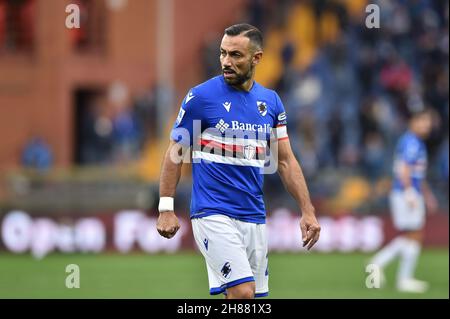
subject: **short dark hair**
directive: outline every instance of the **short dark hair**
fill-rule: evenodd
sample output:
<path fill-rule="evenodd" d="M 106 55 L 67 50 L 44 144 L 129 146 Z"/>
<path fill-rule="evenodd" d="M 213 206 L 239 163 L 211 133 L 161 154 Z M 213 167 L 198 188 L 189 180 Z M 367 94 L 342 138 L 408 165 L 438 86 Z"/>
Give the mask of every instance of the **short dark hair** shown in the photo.
<path fill-rule="evenodd" d="M 240 24 L 236 24 L 229 27 L 225 29 L 224 33 L 227 35 L 232 36 L 243 35 L 250 39 L 250 40 L 258 49 L 262 49 L 263 45 L 263 39 L 262 34 L 259 29 L 254 26 L 251 25 L 246 23 L 242 23 Z"/>
<path fill-rule="evenodd" d="M 409 110 L 408 114 L 407 115 L 408 119 L 411 120 L 419 118 L 424 115 L 432 115 L 432 111 L 430 108 L 426 107 L 424 107 L 414 110 Z"/>

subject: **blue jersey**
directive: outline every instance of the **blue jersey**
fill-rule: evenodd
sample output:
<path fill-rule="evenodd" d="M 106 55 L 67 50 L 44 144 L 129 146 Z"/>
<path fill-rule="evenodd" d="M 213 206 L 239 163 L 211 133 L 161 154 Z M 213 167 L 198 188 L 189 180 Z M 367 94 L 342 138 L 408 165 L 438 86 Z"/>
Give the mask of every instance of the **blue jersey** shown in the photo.
<path fill-rule="evenodd" d="M 412 186 L 420 193 L 422 193 L 421 184 L 425 177 L 427 165 L 427 154 L 426 147 L 423 141 L 412 132 L 408 131 L 400 137 L 399 141 L 396 147 L 394 162 L 394 170 L 393 189 L 402 191 L 404 188 L 398 176 L 399 176 L 400 165 L 408 165 L 410 169 L 410 177 Z"/>
<path fill-rule="evenodd" d="M 271 140 L 287 138 L 286 124 L 287 122 L 284 107 L 277 93 L 262 86 L 255 82 L 249 92 L 238 90 L 227 84 L 222 76 L 217 76 L 191 89 L 183 101 L 177 118 L 171 133 L 171 139 L 180 144 L 192 147 L 192 168 L 193 180 L 191 204 L 191 218 L 199 218 L 215 214 L 222 214 L 245 222 L 264 223 L 266 215 L 263 197 L 263 171 L 269 159 L 268 152 Z"/>

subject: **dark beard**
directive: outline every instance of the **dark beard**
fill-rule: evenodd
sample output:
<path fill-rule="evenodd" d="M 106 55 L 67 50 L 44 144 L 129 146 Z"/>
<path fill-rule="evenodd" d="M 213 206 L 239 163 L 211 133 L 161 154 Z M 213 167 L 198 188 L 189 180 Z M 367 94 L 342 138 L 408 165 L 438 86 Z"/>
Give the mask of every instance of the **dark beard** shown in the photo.
<path fill-rule="evenodd" d="M 224 79 L 227 83 L 228 84 L 234 86 L 240 86 L 250 79 L 251 79 L 253 69 L 251 66 L 248 71 L 249 72 L 247 72 L 243 74 L 236 74 L 235 72 L 236 77 L 233 79 L 228 79 L 224 78 Z"/>

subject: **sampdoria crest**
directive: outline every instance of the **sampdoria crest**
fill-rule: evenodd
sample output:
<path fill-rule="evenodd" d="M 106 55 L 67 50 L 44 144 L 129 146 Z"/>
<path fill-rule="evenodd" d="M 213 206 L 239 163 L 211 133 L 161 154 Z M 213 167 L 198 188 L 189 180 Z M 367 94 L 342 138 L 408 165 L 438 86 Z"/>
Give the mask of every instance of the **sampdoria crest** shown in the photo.
<path fill-rule="evenodd" d="M 265 116 L 267 113 L 267 104 L 265 102 L 261 101 L 257 101 L 257 106 L 259 111 L 262 116 Z"/>

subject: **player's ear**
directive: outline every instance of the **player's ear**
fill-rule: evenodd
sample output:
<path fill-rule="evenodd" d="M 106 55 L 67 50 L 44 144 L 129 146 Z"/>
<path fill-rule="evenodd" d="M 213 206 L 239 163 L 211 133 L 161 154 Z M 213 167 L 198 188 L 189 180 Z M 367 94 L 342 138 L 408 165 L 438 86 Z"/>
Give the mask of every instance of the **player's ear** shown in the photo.
<path fill-rule="evenodd" d="M 256 64 L 260 63 L 261 59 L 262 59 L 263 51 L 261 50 L 259 50 L 255 52 L 253 56 L 252 63 L 253 66 L 258 65 Z"/>

